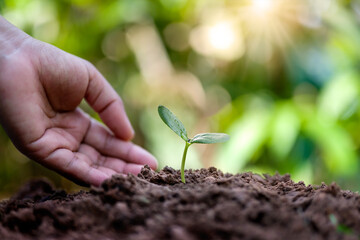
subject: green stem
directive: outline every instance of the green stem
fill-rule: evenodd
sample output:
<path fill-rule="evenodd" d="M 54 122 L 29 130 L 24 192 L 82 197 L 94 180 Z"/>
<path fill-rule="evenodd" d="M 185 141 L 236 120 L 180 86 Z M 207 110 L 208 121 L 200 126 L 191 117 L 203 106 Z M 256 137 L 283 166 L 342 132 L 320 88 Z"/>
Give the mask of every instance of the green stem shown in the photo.
<path fill-rule="evenodd" d="M 184 171 L 186 158 L 187 152 L 188 149 L 191 144 L 192 143 L 187 142 L 186 143 L 182 159 L 181 170 L 181 179 L 184 184 L 185 182 L 185 176 Z"/>

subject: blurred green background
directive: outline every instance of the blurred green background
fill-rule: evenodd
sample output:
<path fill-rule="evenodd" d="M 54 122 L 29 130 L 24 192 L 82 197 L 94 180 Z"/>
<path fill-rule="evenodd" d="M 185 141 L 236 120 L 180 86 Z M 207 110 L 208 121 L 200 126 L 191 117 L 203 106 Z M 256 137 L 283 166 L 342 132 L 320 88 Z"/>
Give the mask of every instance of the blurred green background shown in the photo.
<path fill-rule="evenodd" d="M 111 83 L 124 100 L 128 114 L 136 130 L 135 142 L 147 149 L 158 158 L 160 169 L 166 165 L 179 169 L 184 143 L 162 123 L 157 113 L 157 105 L 166 105 L 182 120 L 191 136 L 201 132 L 225 132 L 232 136 L 226 144 L 193 146 L 189 153 L 186 168 L 215 166 L 227 172 L 253 171 L 259 173 L 290 173 L 294 180 L 317 184 L 336 182 L 343 188 L 359 191 L 360 111 L 359 101 L 360 79 L 360 0 L 337 1 L 329 0 L 121 0 L 113 1 L 75 0 L 0 0 L 1 13 L 6 19 L 32 36 L 92 62 Z M 0 198 L 8 197 L 23 183 L 32 177 L 45 176 L 51 178 L 57 186 L 72 190 L 77 189 L 75 185 L 21 155 L 0 128 Z M 82 107 L 96 118 L 95 113 L 84 103 Z"/>

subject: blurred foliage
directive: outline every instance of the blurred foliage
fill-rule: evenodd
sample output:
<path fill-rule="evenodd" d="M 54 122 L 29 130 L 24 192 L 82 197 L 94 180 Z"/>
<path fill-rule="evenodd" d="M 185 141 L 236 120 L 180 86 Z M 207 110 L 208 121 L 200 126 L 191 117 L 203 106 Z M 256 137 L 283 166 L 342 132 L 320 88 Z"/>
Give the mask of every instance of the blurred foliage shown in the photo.
<path fill-rule="evenodd" d="M 156 112 L 158 105 L 163 104 L 172 109 L 183 121 L 190 133 L 217 131 L 231 134 L 231 140 L 223 145 L 211 146 L 196 146 L 190 154 L 186 167 L 193 168 L 214 165 L 228 172 L 251 171 L 262 173 L 289 172 L 295 180 L 303 180 L 307 183 L 337 182 L 344 188 L 359 190 L 360 109 L 359 105 L 360 53 L 358 46 L 360 39 L 360 0 L 339 1 L 329 0 L 245 0 L 241 1 L 223 0 L 116 0 L 97 1 L 93 0 L 1 0 L 0 7 L 3 16 L 32 36 L 92 62 L 111 83 L 124 100 L 130 118 L 137 132 L 135 142 L 145 147 L 157 157 L 161 167 L 168 165 L 180 169 L 182 146 L 180 139 L 163 125 Z M 73 189 L 74 185 L 20 155 L 2 131 L 0 135 L 0 194 L 5 195 L 14 191 L 25 180 L 34 176 L 47 176 L 52 178 L 58 186 Z M 82 107 L 96 117 L 95 113 L 83 102 Z"/>

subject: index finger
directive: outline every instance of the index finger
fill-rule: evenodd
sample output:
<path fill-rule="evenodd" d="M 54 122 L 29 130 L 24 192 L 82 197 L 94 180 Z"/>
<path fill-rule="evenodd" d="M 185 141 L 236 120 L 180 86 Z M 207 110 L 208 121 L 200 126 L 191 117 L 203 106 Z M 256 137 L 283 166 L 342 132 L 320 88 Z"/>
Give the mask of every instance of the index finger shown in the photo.
<path fill-rule="evenodd" d="M 104 123 L 108 126 L 115 136 L 123 140 L 127 141 L 132 139 L 134 135 L 134 131 L 129 120 L 125 111 L 123 103 L 120 97 L 107 81 L 98 71 L 92 64 L 88 63 L 87 67 L 89 74 L 89 81 L 87 89 L 85 95 L 85 99 L 93 109 L 97 112 Z"/>

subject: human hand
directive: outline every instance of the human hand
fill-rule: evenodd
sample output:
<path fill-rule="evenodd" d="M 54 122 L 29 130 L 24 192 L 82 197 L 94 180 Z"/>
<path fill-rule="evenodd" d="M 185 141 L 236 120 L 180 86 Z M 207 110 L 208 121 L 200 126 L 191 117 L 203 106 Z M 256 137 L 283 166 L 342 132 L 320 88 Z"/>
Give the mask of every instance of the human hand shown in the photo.
<path fill-rule="evenodd" d="M 32 159 L 72 180 L 82 184 L 100 185 L 102 181 L 117 173 L 130 173 L 137 174 L 145 163 L 156 170 L 157 162 L 153 156 L 143 149 L 129 141 L 133 138 L 134 133 L 124 109 L 122 101 L 116 92 L 91 63 L 65 52 L 51 45 L 35 40 L 7 22 L 0 17 L 0 122 L 15 145 L 20 151 Z M 91 118 L 78 107 L 84 97 L 92 108 L 97 112 L 107 127 Z"/>

